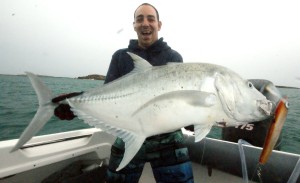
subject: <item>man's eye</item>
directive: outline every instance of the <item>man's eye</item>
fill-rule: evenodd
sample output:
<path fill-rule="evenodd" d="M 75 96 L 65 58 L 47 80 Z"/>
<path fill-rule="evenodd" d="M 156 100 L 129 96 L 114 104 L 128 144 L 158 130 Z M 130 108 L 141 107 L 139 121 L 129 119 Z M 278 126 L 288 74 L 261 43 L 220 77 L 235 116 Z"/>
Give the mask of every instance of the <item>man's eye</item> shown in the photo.
<path fill-rule="evenodd" d="M 136 22 L 142 22 L 143 20 L 143 18 L 138 18 L 137 17 Z"/>
<path fill-rule="evenodd" d="M 149 23 L 150 22 L 154 22 L 156 20 L 153 18 L 148 18 Z"/>

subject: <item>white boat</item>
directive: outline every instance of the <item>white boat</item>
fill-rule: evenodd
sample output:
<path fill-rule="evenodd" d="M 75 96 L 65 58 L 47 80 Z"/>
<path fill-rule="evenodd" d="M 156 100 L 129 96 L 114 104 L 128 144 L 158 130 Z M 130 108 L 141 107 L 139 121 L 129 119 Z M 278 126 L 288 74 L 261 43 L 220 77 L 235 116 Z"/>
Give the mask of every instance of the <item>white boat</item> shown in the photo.
<path fill-rule="evenodd" d="M 96 128 L 86 129 L 40 136 L 34 137 L 25 145 L 20 150 L 10 153 L 18 139 L 3 141 L 0 142 L 0 183 L 18 183 L 22 182 L 31 183 L 35 183 L 53 179 L 58 177 L 62 178 L 62 169 L 73 166 L 75 162 L 80 163 L 80 169 L 78 174 L 69 177 L 65 182 L 82 182 L 82 180 L 98 180 L 99 183 L 103 177 L 110 153 L 111 146 L 116 138 Z M 196 183 L 204 182 L 205 183 L 217 183 L 221 182 L 228 183 L 243 182 L 242 173 L 241 162 L 237 143 L 207 138 L 198 143 L 194 143 L 194 136 L 185 136 L 193 165 L 194 179 Z M 274 150 L 269 160 L 262 168 L 261 173 L 261 178 L 263 182 L 287 182 L 289 179 L 300 156 L 299 154 L 295 154 L 277 151 Z M 254 172 L 253 180 L 248 182 L 257 182 L 258 178 L 255 170 L 261 150 L 261 148 L 246 145 L 244 148 L 249 178 L 250 180 Z M 149 164 L 146 164 L 140 182 L 145 183 L 154 183 L 155 181 Z M 296 182 L 300 182 L 299 176 Z"/>

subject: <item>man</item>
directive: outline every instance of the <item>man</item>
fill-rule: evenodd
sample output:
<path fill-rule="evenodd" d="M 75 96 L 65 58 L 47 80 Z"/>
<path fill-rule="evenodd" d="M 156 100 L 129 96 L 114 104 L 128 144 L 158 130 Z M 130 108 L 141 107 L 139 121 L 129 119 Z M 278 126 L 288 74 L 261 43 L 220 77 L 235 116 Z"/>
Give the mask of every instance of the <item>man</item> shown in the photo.
<path fill-rule="evenodd" d="M 117 172 L 116 169 L 123 158 L 124 150 L 124 142 L 119 138 L 117 138 L 111 149 L 111 155 L 106 180 L 108 183 L 117 182 L 119 183 L 124 182 L 133 183 L 138 181 L 142 173 L 145 162 L 150 162 L 153 170 L 154 176 L 157 182 L 181 182 L 188 183 L 193 182 L 193 177 L 191 165 L 188 154 L 188 151 L 183 142 L 184 138 L 180 129 L 174 132 L 150 137 L 146 139 L 143 145 L 131 162 L 124 168 Z M 158 39 L 158 31 L 160 31 L 162 24 L 159 18 L 159 14 L 155 7 L 147 3 L 144 3 L 138 7 L 134 13 L 134 18 L 133 27 L 137 34 L 138 40 L 130 40 L 128 48 L 118 50 L 113 54 L 109 69 L 106 78 L 105 83 L 108 83 L 130 72 L 134 67 L 133 61 L 127 53 L 128 51 L 138 55 L 148 61 L 154 66 L 164 65 L 168 62 L 182 62 L 182 58 L 180 54 L 174 50 L 172 50 L 162 38 Z"/>
<path fill-rule="evenodd" d="M 119 171 L 116 171 L 124 155 L 124 143 L 121 138 L 117 138 L 111 149 L 111 155 L 107 172 L 106 179 L 106 183 L 137 183 L 142 173 L 145 162 L 150 162 L 153 170 L 154 176 L 157 182 L 172 182 L 193 183 L 193 176 L 191 164 L 186 146 L 184 144 L 184 138 L 180 128 L 177 131 L 165 134 L 158 135 L 147 138 L 138 152 L 128 165 Z M 127 74 L 134 69 L 133 59 L 126 52 L 131 52 L 136 54 L 148 61 L 154 66 L 164 65 L 170 62 L 182 62 L 182 58 L 180 54 L 174 50 L 172 50 L 162 38 L 158 39 L 158 31 L 160 31 L 162 24 L 159 18 L 159 14 L 155 7 L 147 3 L 144 3 L 138 7 L 134 13 L 134 19 L 133 26 L 138 36 L 138 40 L 130 40 L 128 48 L 118 50 L 113 54 L 109 69 L 106 77 L 105 84 L 110 82 Z M 70 110 L 70 106 L 66 104 L 60 104 L 55 110 L 54 112 L 56 116 L 63 120 L 72 120 L 75 116 Z M 52 102 L 58 102 L 69 97 L 75 96 L 82 93 L 71 93 L 54 98 Z"/>

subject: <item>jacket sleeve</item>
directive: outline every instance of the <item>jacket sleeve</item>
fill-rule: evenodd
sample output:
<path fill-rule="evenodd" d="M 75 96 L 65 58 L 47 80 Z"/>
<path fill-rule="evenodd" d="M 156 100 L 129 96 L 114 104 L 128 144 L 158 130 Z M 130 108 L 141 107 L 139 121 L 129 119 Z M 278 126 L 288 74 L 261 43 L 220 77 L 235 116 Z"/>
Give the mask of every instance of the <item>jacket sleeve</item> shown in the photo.
<path fill-rule="evenodd" d="M 104 83 L 105 84 L 110 82 L 120 77 L 120 75 L 118 67 L 118 58 L 119 53 L 117 50 L 113 55 L 111 60 L 109 68 L 107 73 L 106 76 Z"/>

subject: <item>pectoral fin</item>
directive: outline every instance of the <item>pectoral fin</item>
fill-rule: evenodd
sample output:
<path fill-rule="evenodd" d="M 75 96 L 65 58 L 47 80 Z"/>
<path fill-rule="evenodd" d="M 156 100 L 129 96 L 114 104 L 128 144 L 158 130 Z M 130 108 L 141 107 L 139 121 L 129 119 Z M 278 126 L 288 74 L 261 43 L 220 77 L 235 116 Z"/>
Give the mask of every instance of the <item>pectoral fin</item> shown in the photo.
<path fill-rule="evenodd" d="M 211 124 L 204 124 L 200 125 L 196 125 L 194 126 L 195 136 L 195 142 L 198 142 L 202 140 L 210 131 L 213 125 Z"/>

